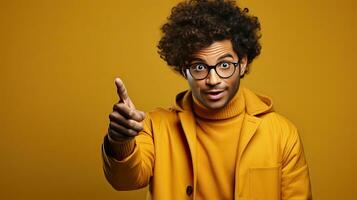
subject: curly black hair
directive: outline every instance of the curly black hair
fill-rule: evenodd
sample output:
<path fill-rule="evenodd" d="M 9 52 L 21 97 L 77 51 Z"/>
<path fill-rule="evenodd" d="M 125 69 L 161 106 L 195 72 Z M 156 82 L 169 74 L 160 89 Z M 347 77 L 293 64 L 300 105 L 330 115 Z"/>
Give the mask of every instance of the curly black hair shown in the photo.
<path fill-rule="evenodd" d="M 180 72 L 183 67 L 187 66 L 192 58 L 193 54 L 202 49 L 209 46 L 214 42 L 223 40 L 230 39 L 234 50 L 240 58 L 247 56 L 248 63 L 247 68 L 254 58 L 260 54 L 261 48 L 259 41 L 261 37 L 260 28 L 260 24 L 257 17 L 248 15 L 248 8 L 241 9 L 237 6 L 235 1 L 227 0 L 188 0 L 180 3 L 171 9 L 171 14 L 167 19 L 168 21 L 161 27 L 162 37 L 157 46 L 160 57 L 166 61 L 169 66 L 173 67 L 174 70 Z"/>

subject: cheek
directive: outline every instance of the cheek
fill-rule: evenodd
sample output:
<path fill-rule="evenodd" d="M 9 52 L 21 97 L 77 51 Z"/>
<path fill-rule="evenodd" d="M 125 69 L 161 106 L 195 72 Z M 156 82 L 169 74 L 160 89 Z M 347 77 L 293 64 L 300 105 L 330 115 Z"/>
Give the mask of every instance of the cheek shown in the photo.
<path fill-rule="evenodd" d="M 192 92 L 196 97 L 197 98 L 200 94 L 201 92 L 199 91 L 203 88 L 202 84 L 204 85 L 204 82 L 202 83 L 202 80 L 198 81 L 191 79 L 188 80 L 188 81 L 190 88 Z"/>
<path fill-rule="evenodd" d="M 230 92 L 233 93 L 234 93 L 238 90 L 239 86 L 240 80 L 239 76 L 237 76 L 233 78 L 226 82 L 226 83 L 230 88 Z"/>

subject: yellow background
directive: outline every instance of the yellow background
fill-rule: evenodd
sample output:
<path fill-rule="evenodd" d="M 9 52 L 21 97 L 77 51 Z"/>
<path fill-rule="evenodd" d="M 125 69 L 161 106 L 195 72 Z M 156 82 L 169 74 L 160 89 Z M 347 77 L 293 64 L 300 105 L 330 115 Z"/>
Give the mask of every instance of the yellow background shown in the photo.
<path fill-rule="evenodd" d="M 115 192 L 106 181 L 102 172 L 100 146 L 108 124 L 108 115 L 117 99 L 113 78 L 117 76 L 122 78 L 136 107 L 147 111 L 159 106 L 167 107 L 173 103 L 175 94 L 188 87 L 184 80 L 169 69 L 156 53 L 156 45 L 160 35 L 159 28 L 164 22 L 171 9 L 178 1 L 170 0 L 139 1 L 39 0 L 0 0 L 0 195 L 0 199 L 144 199 L 146 189 L 132 192 Z M 300 130 L 310 168 L 314 199 L 356 199 L 356 193 L 356 112 L 356 45 L 356 1 L 350 0 L 288 0 L 259 1 L 243 0 L 238 5 L 250 8 L 251 13 L 258 16 L 262 24 L 262 54 L 252 65 L 250 74 L 244 78 L 244 84 L 254 90 L 271 96 L 274 100 L 276 110 L 294 122 Z"/>

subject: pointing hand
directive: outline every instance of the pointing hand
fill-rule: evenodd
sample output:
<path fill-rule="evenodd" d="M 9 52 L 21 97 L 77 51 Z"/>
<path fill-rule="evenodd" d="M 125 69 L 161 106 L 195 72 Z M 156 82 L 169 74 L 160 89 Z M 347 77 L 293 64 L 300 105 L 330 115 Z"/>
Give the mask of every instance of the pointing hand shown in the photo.
<path fill-rule="evenodd" d="M 126 89 L 121 79 L 116 77 L 115 82 L 117 89 L 117 93 L 119 97 L 119 102 L 113 106 L 113 112 L 109 116 L 110 122 L 108 135 L 115 140 L 123 140 L 130 139 L 138 135 L 138 134 L 143 128 L 143 121 L 145 117 L 145 113 L 136 109 L 134 105 L 129 97 Z"/>

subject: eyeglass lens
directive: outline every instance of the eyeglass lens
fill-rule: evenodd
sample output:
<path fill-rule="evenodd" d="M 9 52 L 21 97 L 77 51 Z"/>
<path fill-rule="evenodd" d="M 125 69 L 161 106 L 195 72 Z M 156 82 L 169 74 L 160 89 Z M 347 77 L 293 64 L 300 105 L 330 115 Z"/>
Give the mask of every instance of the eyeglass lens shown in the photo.
<path fill-rule="evenodd" d="M 194 79 L 203 79 L 207 77 L 211 68 L 213 68 L 216 72 L 221 78 L 227 78 L 231 76 L 235 71 L 235 65 L 234 63 L 226 62 L 221 62 L 223 63 L 218 63 L 218 64 L 212 67 L 210 67 L 206 64 L 202 63 L 198 63 L 192 64 L 189 68 L 189 70 Z"/>

